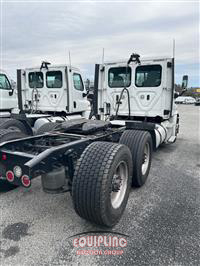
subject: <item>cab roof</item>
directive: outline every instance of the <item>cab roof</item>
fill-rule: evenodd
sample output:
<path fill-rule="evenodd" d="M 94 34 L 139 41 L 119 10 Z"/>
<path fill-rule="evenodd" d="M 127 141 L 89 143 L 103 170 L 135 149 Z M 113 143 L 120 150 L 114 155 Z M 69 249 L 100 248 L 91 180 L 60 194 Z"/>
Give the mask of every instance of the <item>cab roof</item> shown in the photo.
<path fill-rule="evenodd" d="M 76 71 L 80 71 L 80 69 L 76 67 L 64 64 L 59 64 L 61 65 L 57 64 L 53 65 L 52 63 L 52 65 L 48 65 L 48 70 L 56 69 L 60 70 L 59 69 L 71 68 L 71 69 Z M 31 71 L 36 71 L 34 70 L 40 71 L 41 65 L 39 66 L 32 67 L 30 68 L 26 68 L 23 70 L 28 71 L 30 72 Z"/>
<path fill-rule="evenodd" d="M 140 61 L 143 62 L 156 62 L 167 61 L 171 61 L 172 59 L 172 57 L 166 56 L 162 56 L 157 57 L 140 57 Z M 128 59 L 124 60 L 120 60 L 116 61 L 117 60 L 113 61 L 112 60 L 110 61 L 106 61 L 105 60 L 104 65 L 119 64 L 127 64 Z"/>

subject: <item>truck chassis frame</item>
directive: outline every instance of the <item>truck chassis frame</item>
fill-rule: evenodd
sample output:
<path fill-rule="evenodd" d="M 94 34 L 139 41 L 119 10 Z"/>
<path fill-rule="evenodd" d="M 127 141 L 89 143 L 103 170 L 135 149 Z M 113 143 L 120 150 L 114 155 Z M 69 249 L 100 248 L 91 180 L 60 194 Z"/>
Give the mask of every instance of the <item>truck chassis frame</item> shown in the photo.
<path fill-rule="evenodd" d="M 75 160 L 79 158 L 86 147 L 93 142 L 98 141 L 118 142 L 121 135 L 127 127 L 112 127 L 99 132 L 98 131 L 91 135 L 91 134 L 86 135 L 78 133 L 72 133 L 52 132 L 37 136 L 33 136 L 15 140 L 9 141 L 0 145 L 0 158 L 2 158 L 3 163 L 6 167 L 6 171 L 12 171 L 15 166 L 20 166 L 22 169 L 22 173 L 32 179 L 40 175 L 47 174 L 58 168 L 62 165 L 68 168 L 68 176 L 72 181 L 75 167 Z M 15 178 L 13 183 L 17 185 L 22 185 L 20 178 Z"/>

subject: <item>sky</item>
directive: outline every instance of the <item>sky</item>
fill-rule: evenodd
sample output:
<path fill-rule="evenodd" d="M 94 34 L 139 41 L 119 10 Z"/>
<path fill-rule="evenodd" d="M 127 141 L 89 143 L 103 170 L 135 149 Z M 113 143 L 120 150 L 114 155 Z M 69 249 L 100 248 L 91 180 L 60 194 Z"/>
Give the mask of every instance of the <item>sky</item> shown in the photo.
<path fill-rule="evenodd" d="M 1 53 L 0 68 L 5 70 L 10 74 L 13 79 L 16 79 L 16 69 L 37 66 L 44 60 L 51 62 L 51 64 L 69 64 L 68 54 L 70 50 L 72 65 L 80 68 L 85 78 L 93 79 L 95 63 L 101 63 L 103 47 L 105 52 L 105 61 L 127 60 L 132 52 L 136 52 L 143 57 L 148 56 L 172 56 L 172 41 L 175 39 L 176 47 L 175 51 L 176 59 L 176 83 L 180 84 L 183 75 L 187 74 L 189 77 L 189 86 L 195 87 L 200 86 L 199 73 L 199 6 L 198 2 L 185 0 L 181 1 L 140 1 L 136 2 L 124 1 L 96 1 L 92 0 L 88 1 L 43 1 L 1 0 L 0 26 L 1 32 Z"/>

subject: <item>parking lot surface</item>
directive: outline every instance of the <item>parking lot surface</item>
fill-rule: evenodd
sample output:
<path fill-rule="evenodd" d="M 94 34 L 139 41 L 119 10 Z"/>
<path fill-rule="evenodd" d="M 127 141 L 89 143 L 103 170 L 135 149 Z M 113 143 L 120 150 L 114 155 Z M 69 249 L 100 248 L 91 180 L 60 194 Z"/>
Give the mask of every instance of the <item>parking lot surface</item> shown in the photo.
<path fill-rule="evenodd" d="M 122 218 L 118 224 L 110 230 L 93 225 L 77 216 L 73 208 L 71 198 L 69 193 L 55 195 L 47 194 L 42 191 L 40 178 L 34 180 L 31 189 L 18 188 L 8 192 L 0 194 L 0 265 L 130 265 L 200 265 L 200 179 L 200 150 L 199 107 L 191 105 L 178 105 L 180 116 L 180 132 L 176 143 L 162 146 L 154 153 L 150 175 L 145 185 L 139 189 L 132 189 L 127 207 Z M 73 246 L 74 234 L 82 236 L 92 235 L 116 236 L 120 237 L 119 233 L 127 234 L 127 244 L 122 255 L 76 255 L 77 248 Z M 108 230 L 108 233 L 98 232 Z"/>

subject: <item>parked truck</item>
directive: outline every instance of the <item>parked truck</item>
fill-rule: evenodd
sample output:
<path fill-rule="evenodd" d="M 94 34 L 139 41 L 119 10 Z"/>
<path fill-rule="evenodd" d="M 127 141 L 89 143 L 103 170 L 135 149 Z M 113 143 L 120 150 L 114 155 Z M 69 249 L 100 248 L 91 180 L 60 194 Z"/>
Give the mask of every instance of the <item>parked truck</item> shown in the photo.
<path fill-rule="evenodd" d="M 9 118 L 11 113 L 14 108 L 17 108 L 17 101 L 16 86 L 9 76 L 6 72 L 6 71 L 0 69 L 0 118 Z"/>
<path fill-rule="evenodd" d="M 64 121 L 77 118 L 88 117 L 90 112 L 90 105 L 86 96 L 86 92 L 80 71 L 78 68 L 72 66 L 62 65 L 51 65 L 47 62 L 42 62 L 41 66 L 37 67 L 17 70 L 17 94 L 10 85 L 9 81 L 3 73 L 1 74 L 1 78 L 3 85 L 6 88 L 0 90 L 1 107 L 0 129 L 16 128 L 23 133 L 27 135 L 32 135 L 44 124 L 50 121 Z"/>
<path fill-rule="evenodd" d="M 46 128 L 40 129 L 39 135 L 31 136 L 16 140 L 8 141 L 0 144 L 0 158 L 5 171 L 6 180 L 9 184 L 13 184 L 27 188 L 31 186 L 32 179 L 41 176 L 43 190 L 51 193 L 70 192 L 75 210 L 79 216 L 91 222 L 101 225 L 112 227 L 119 221 L 125 209 L 128 199 L 131 186 L 141 187 L 146 182 L 150 169 L 153 151 L 163 143 L 174 143 L 177 137 L 179 126 L 179 118 L 174 101 L 174 58 L 165 58 L 141 60 L 139 55 L 133 53 L 127 62 L 113 62 L 102 64 L 96 64 L 95 69 L 93 116 L 97 119 L 79 119 L 67 121 L 58 121 L 54 123 L 46 123 Z M 47 124 L 51 127 L 47 133 Z M 39 97 L 39 91 L 34 93 Z"/>
<path fill-rule="evenodd" d="M 14 85 L 5 70 L 0 72 L 0 142 L 7 141 L 33 135 L 40 132 L 39 129 L 43 132 L 51 130 L 54 126 L 56 121 L 67 121 L 73 119 L 89 118 L 90 110 L 90 104 L 86 97 L 87 95 L 85 87 L 82 80 L 82 76 L 79 69 L 70 65 L 51 65 L 47 62 L 42 62 L 41 66 L 17 70 L 17 89 Z M 5 170 L 0 161 L 0 186 L 6 186 L 8 189 L 8 184 L 3 178 L 5 175 Z M 9 187 L 14 187 L 11 183 Z"/>

